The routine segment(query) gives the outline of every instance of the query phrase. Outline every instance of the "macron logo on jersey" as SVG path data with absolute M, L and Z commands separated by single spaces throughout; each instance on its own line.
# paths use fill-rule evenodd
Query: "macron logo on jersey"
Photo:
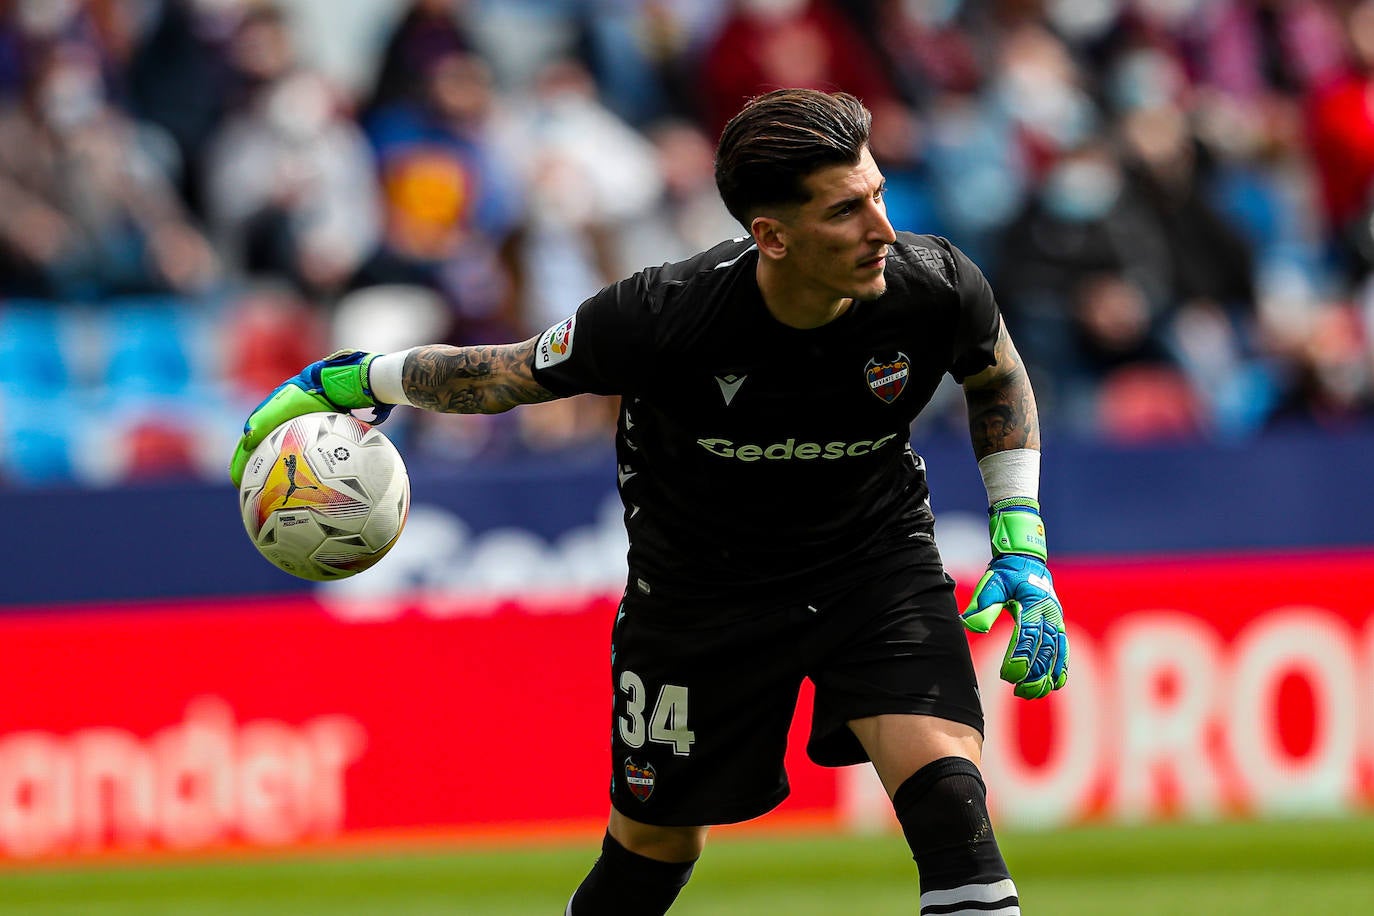
M 725 376 L 716 376 L 715 378 L 720 388 L 724 402 L 727 407 L 729 407 L 738 391 L 747 378 L 747 376 L 730 374 Z
M 542 334 L 537 342 L 535 364 L 537 368 L 547 368 L 558 364 L 568 359 L 572 352 L 575 322 L 575 315 L 551 327 Z

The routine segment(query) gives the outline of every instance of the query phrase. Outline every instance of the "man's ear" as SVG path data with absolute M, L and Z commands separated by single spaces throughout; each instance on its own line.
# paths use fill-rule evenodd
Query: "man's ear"
M 787 232 L 786 227 L 778 218 L 761 216 L 753 219 L 750 226 L 751 233 L 762 256 L 775 260 L 779 260 L 785 256 L 787 251 Z

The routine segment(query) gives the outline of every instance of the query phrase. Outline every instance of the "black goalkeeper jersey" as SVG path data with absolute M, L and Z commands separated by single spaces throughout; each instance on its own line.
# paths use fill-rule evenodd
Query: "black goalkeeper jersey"
M 757 595 L 797 596 L 856 567 L 855 560 L 933 536 L 923 465 L 909 446 L 910 425 L 948 371 L 957 381 L 992 365 L 1000 313 L 984 275 L 963 253 L 942 238 L 899 233 L 885 265 L 887 292 L 875 301 L 858 302 L 825 326 L 803 330 L 783 325 L 768 312 L 755 279 L 758 251 L 748 238 L 726 242 L 688 260 L 643 270 L 587 299 L 573 316 L 540 336 L 534 362 L 535 379 L 554 394 L 598 393 L 624 396 L 616 440 L 619 486 L 629 538 L 630 585 L 640 593 L 677 600 Z

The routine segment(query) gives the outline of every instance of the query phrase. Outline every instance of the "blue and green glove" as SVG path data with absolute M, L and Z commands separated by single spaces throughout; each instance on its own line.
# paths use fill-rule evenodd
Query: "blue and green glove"
M 1028 699 L 1041 698 L 1062 687 L 1067 680 L 1069 649 L 1062 609 L 1045 562 L 1047 557 L 1044 529 L 1037 501 L 1029 498 L 1010 498 L 997 501 L 989 508 L 993 559 L 975 587 L 972 599 L 960 616 L 967 629 L 986 634 L 1004 608 L 1014 621 L 1011 639 L 999 672 L 1002 679 L 1015 684 L 1015 695 Z
M 341 350 L 307 366 L 297 375 L 280 384 L 249 415 L 231 460 L 230 475 L 234 485 L 239 487 L 249 458 L 259 443 L 280 425 L 298 416 L 323 411 L 347 412 L 354 409 L 371 408 L 375 411 L 371 423 L 380 423 L 388 417 L 394 405 L 380 404 L 374 397 L 369 383 L 368 372 L 371 362 L 378 354 L 352 350 Z

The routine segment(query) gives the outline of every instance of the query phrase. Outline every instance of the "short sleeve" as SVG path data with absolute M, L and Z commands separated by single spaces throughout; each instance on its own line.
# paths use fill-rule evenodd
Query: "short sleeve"
M 995 350 L 1000 326 L 1000 312 L 991 287 L 981 269 L 956 246 L 941 240 L 947 246 L 955 267 L 955 288 L 958 299 L 959 311 L 950 374 L 959 382 L 995 364 L 996 360 Z
M 625 394 L 634 390 L 645 342 L 648 311 L 643 305 L 643 277 L 636 275 L 605 288 L 582 303 L 575 314 L 545 330 L 537 339 L 533 365 L 534 378 L 541 385 L 558 396 L 592 393 L 606 395 Z

